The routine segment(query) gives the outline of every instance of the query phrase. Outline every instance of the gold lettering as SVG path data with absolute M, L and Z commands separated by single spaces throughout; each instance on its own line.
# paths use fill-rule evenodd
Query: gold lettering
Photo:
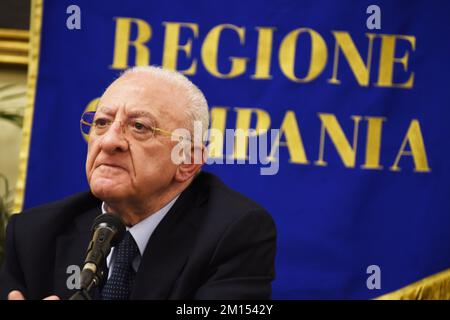
M 318 77 L 325 67 L 327 60 L 327 48 L 325 42 L 318 32 L 308 28 L 302 28 L 292 31 L 286 35 L 280 46 L 279 55 L 279 61 L 280 67 L 285 76 L 291 80 L 296 82 L 303 83 L 308 82 Z M 303 78 L 300 78 L 295 75 L 295 65 L 297 41 L 299 36 L 304 33 L 309 34 L 311 41 L 311 57 L 307 75 Z
M 335 116 L 332 114 L 319 113 L 318 115 L 322 123 L 319 150 L 319 157 L 317 161 L 315 161 L 315 165 L 320 166 L 325 166 L 328 164 L 324 160 L 325 130 L 327 132 L 345 166 L 353 168 L 355 166 L 355 162 L 357 149 L 358 133 L 359 123 L 361 119 L 361 116 L 352 116 L 354 124 L 353 146 L 351 146 L 344 133 Z
M 367 134 L 366 148 L 365 163 L 360 167 L 363 169 L 380 169 L 384 168 L 380 164 L 381 136 L 382 136 L 382 125 L 386 118 L 382 117 L 365 117 L 368 123 Z
M 245 43 L 245 29 L 231 24 L 222 24 L 213 28 L 206 36 L 201 49 L 201 55 L 204 66 L 211 74 L 219 78 L 233 78 L 243 74 L 246 70 L 247 58 L 239 57 L 229 57 L 231 64 L 231 70 L 227 73 L 221 73 L 218 69 L 218 57 L 220 38 L 221 34 L 225 29 L 232 30 L 239 36 L 240 45 Z
M 224 132 L 225 134 L 226 119 L 228 108 L 224 107 L 220 107 L 214 106 L 216 107 L 211 108 L 210 112 L 211 122 L 211 127 L 209 140 L 208 151 L 208 156 L 211 158 L 223 158 Z
M 408 67 L 409 55 L 409 51 L 406 51 L 403 57 L 397 59 L 395 56 L 396 41 L 399 39 L 408 41 L 411 45 L 411 50 L 414 51 L 415 49 L 416 38 L 414 36 L 392 35 L 381 35 L 382 40 L 380 58 L 379 72 L 377 86 L 382 87 L 413 88 L 414 79 L 414 72 L 412 72 L 408 80 L 404 83 L 393 83 L 393 72 L 395 63 L 401 63 L 405 72 L 407 71 Z
M 373 40 L 376 35 L 368 33 L 366 35 L 369 39 L 367 58 L 366 65 L 363 61 L 351 37 L 348 32 L 336 31 L 332 31 L 336 42 L 335 47 L 332 78 L 327 81 L 330 83 L 335 84 L 339 84 L 341 83 L 337 76 L 339 61 L 339 48 L 340 48 L 354 75 L 357 81 L 360 86 L 369 86 L 370 72 L 372 56 Z
M 253 79 L 272 79 L 270 72 L 271 60 L 272 54 L 273 34 L 276 28 L 264 27 L 255 27 L 258 32 L 258 46 L 256 60 L 256 65 L 255 74 L 250 77 Z
M 187 28 L 191 30 L 194 38 L 198 38 L 198 25 L 194 23 L 163 22 L 163 25 L 165 25 L 165 36 L 162 66 L 167 69 L 176 70 L 184 74 L 189 75 L 195 75 L 196 71 L 197 63 L 197 59 L 194 59 L 188 69 L 182 70 L 178 70 L 177 66 L 178 58 L 178 52 L 183 51 L 186 55 L 187 58 L 191 58 L 192 50 L 192 38 L 188 39 L 186 43 L 182 45 L 179 43 L 180 33 L 181 28 Z
M 309 163 L 307 159 L 306 154 L 300 131 L 296 118 L 294 111 L 288 110 L 286 113 L 281 125 L 279 133 L 276 138 L 272 145 L 270 156 L 267 158 L 271 161 L 275 161 L 275 154 L 279 146 L 287 146 L 289 153 L 290 157 L 289 162 L 299 164 L 307 164 Z M 284 134 L 287 140 L 284 142 L 280 142 L 281 138 Z
M 252 114 L 256 114 L 256 120 L 255 133 L 253 136 L 259 135 L 265 133 L 269 129 L 271 121 L 269 114 L 265 110 L 253 108 L 234 108 L 237 114 L 236 125 L 236 133 L 234 149 L 233 156 L 234 159 L 246 160 L 247 159 L 249 132 Z
M 144 20 L 133 18 L 125 18 L 117 17 L 116 20 L 116 26 L 114 50 L 113 64 L 112 64 L 111 68 L 116 69 L 124 69 L 128 68 L 129 48 L 130 46 L 134 46 L 135 50 L 135 66 L 144 66 L 150 64 L 150 53 L 149 49 L 145 44 L 150 40 L 152 33 L 151 26 Z M 131 26 L 134 23 L 137 27 L 137 36 L 135 40 L 130 40 Z
M 391 171 L 400 171 L 401 169 L 398 165 L 399 161 L 402 156 L 412 156 L 414 162 L 415 168 L 414 172 L 430 172 L 431 170 L 428 164 L 427 156 L 425 148 L 424 140 L 422 135 L 419 121 L 416 119 L 412 120 L 408 130 L 400 148 L 393 165 L 390 168 Z M 406 143 L 408 143 L 410 147 L 410 151 L 405 151 Z

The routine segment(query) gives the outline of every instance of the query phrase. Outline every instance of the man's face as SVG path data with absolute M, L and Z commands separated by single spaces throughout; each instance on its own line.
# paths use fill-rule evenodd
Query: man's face
M 127 120 L 131 119 L 169 131 L 186 126 L 187 119 L 185 115 L 186 98 L 180 89 L 162 79 L 146 79 L 143 74 L 136 73 L 123 76 L 114 82 L 106 91 L 99 101 L 95 119 L 100 117 L 114 121 L 105 133 L 97 134 L 92 130 L 89 139 L 86 167 L 86 173 L 91 190 L 95 196 L 105 201 L 139 201 L 161 195 L 173 181 L 177 168 L 171 159 L 171 151 L 176 142 L 171 141 L 170 137 L 160 135 L 156 132 L 152 138 L 144 140 L 134 137 L 126 125 Z

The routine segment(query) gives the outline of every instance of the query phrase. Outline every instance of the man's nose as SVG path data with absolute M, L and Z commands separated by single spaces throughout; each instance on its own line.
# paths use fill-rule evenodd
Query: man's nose
M 102 136 L 101 148 L 108 153 L 123 152 L 127 151 L 129 147 L 129 143 L 127 139 L 124 131 L 124 127 L 121 121 L 114 121 L 106 132 Z

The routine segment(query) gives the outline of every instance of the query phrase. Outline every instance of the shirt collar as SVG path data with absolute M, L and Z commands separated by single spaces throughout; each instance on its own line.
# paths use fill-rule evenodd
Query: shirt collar
M 150 238 L 152 234 L 160 222 L 168 212 L 176 201 L 180 195 L 178 195 L 162 208 L 148 217 L 136 224 L 130 228 L 126 226 L 126 230 L 130 232 L 134 239 L 139 249 L 141 256 L 143 256 L 145 249 Z M 101 208 L 103 214 L 107 213 L 106 206 L 105 202 L 103 202 Z

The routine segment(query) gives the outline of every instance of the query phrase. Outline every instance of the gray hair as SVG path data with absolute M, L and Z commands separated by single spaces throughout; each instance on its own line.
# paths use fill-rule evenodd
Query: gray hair
M 188 103 L 186 110 L 188 116 L 191 120 L 192 126 L 189 131 L 192 131 L 196 122 L 200 122 L 202 127 L 202 141 L 206 138 L 206 133 L 209 126 L 209 114 L 207 101 L 202 91 L 185 76 L 179 72 L 155 66 L 137 66 L 126 70 L 121 76 L 134 73 L 145 73 L 151 76 L 155 76 L 161 79 L 165 80 L 186 90 Z

